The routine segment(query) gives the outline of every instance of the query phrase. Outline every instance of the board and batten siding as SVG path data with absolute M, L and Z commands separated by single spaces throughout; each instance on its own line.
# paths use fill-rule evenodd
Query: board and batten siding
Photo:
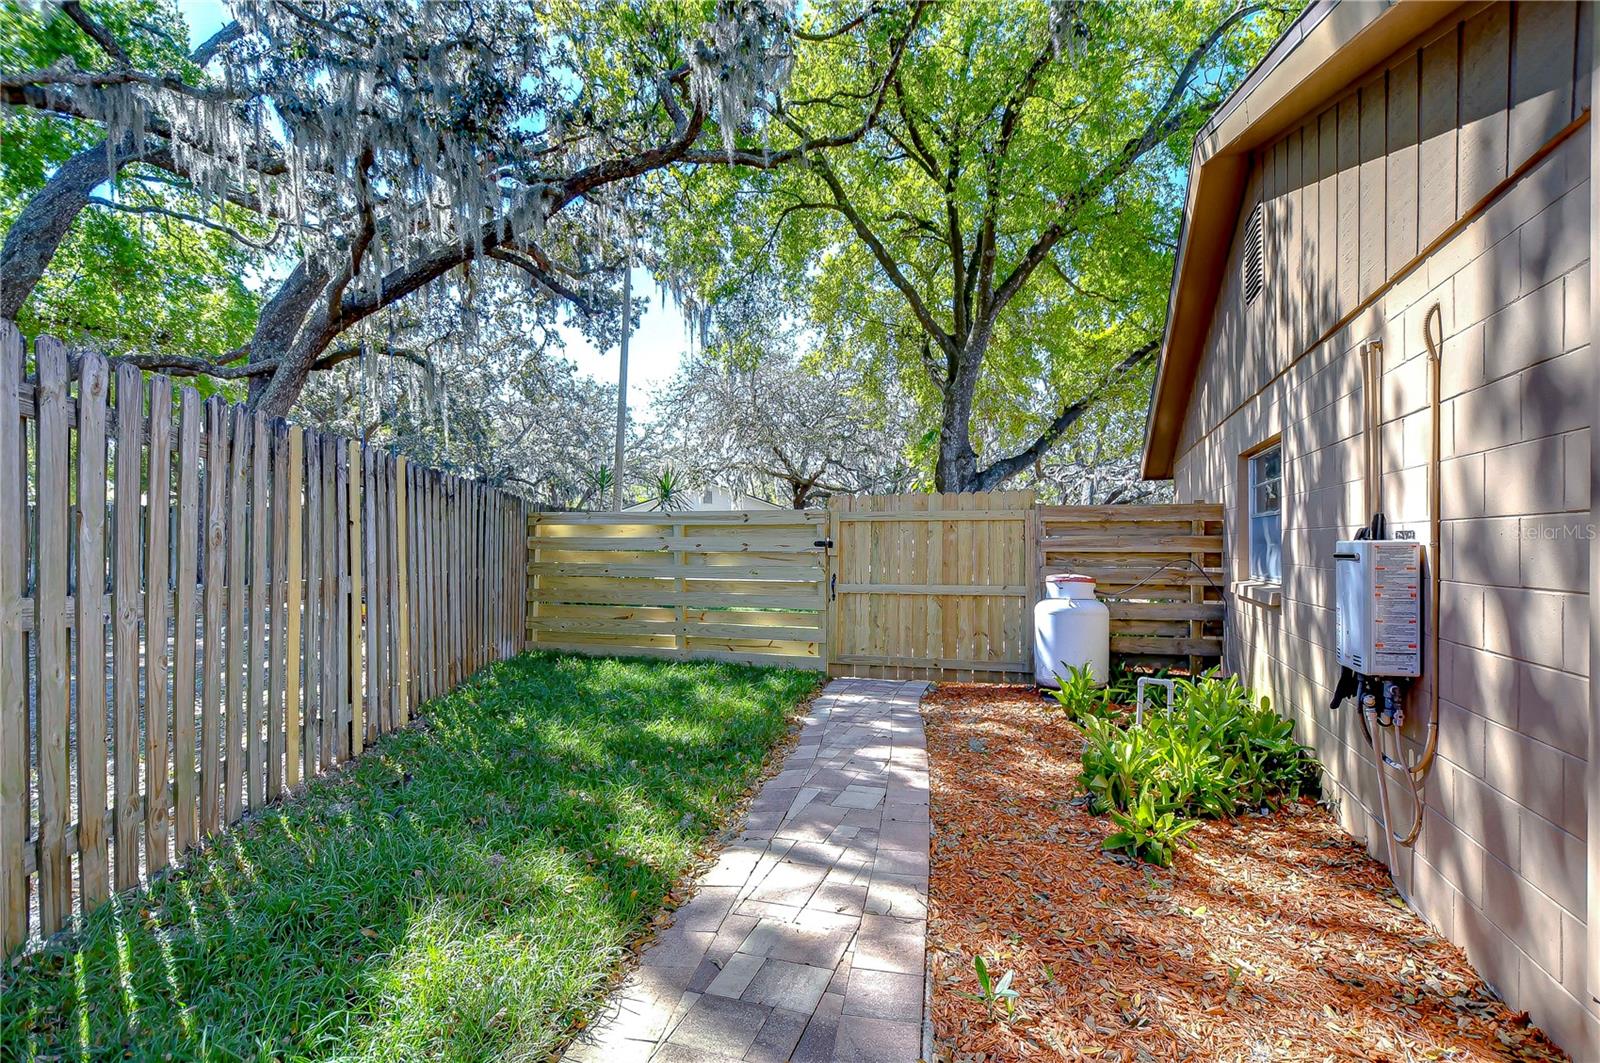
M 1283 444 L 1283 579 L 1280 602 L 1229 597 L 1227 661 L 1290 715 L 1321 758 L 1343 825 L 1383 858 L 1374 771 L 1353 710 L 1328 708 L 1334 679 L 1333 544 L 1363 525 L 1361 349 L 1372 340 L 1382 343 L 1382 500 L 1392 525 L 1427 539 L 1430 426 L 1423 319 L 1436 302 L 1442 316 L 1440 761 L 1427 787 L 1425 825 L 1416 850 L 1400 850 L 1397 880 L 1418 911 L 1466 952 L 1485 978 L 1577 1058 L 1600 1058 L 1587 958 L 1586 781 L 1588 744 L 1590 428 L 1596 365 L 1589 345 L 1589 106 L 1593 9 L 1573 2 L 1468 7 L 1255 155 L 1225 280 L 1185 419 L 1174 476 L 1178 501 L 1222 501 L 1229 521 L 1229 573 L 1238 579 L 1242 455 L 1276 437 Z M 1265 290 L 1246 306 L 1239 272 L 1244 224 L 1257 201 L 1265 211 Z M 1420 712 L 1405 730 L 1420 739 Z

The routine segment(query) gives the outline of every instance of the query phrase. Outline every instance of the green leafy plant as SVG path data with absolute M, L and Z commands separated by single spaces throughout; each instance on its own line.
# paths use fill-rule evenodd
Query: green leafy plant
M 1141 723 L 1123 728 L 1111 719 L 1084 719 L 1085 745 L 1080 781 L 1096 813 L 1109 813 L 1119 828 L 1104 847 L 1166 866 L 1173 856 L 1176 841 L 1189 831 L 1197 818 L 1224 818 L 1245 809 L 1269 808 L 1317 791 L 1318 771 L 1308 749 L 1293 737 L 1294 723 L 1275 714 L 1267 697 L 1257 698 L 1236 679 L 1210 676 L 1178 682 L 1173 713 L 1150 713 Z
M 1098 813 L 1130 807 L 1144 790 L 1154 772 L 1154 765 L 1145 740 L 1145 731 L 1136 728 L 1125 730 L 1108 720 L 1089 720 L 1084 723 L 1086 741 L 1080 782 L 1091 797 L 1091 807 Z
M 1089 719 L 1110 719 L 1117 715 L 1106 688 L 1096 680 L 1089 665 L 1067 666 L 1067 674 L 1054 673 L 1059 688 L 1049 692 L 1071 719 L 1080 724 Z
M 654 509 L 665 512 L 677 512 L 686 508 L 688 487 L 683 475 L 670 467 L 665 467 L 651 481 L 649 501 Z
M 1123 659 L 1114 659 L 1111 666 L 1111 673 L 1106 687 L 1108 700 L 1118 705 L 1131 705 L 1136 702 L 1138 679 L 1143 678 L 1170 678 L 1170 670 L 1166 668 L 1132 667 Z
M 1137 858 L 1162 867 L 1170 866 L 1178 844 L 1183 841 L 1192 846 L 1194 842 L 1185 835 L 1199 825 L 1199 820 L 1182 818 L 1176 811 L 1161 809 L 1151 794 L 1146 793 L 1128 812 L 1113 811 L 1110 816 L 1120 829 L 1103 840 L 1102 848 L 1107 851 L 1123 851 Z
M 979 993 L 965 995 L 984 1004 L 991 1019 L 1002 1017 L 1009 1020 L 1016 1012 L 1019 994 L 1012 986 L 1015 972 L 1008 969 L 997 981 L 993 979 L 983 956 L 974 956 L 973 963 L 979 987 Z

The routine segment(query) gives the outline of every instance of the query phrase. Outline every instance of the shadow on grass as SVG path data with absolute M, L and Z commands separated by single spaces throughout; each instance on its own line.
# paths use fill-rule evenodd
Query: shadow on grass
M 784 733 L 786 713 L 816 688 L 815 675 L 726 665 L 528 655 L 494 666 L 463 688 L 428 706 L 418 728 L 388 737 L 341 776 L 313 784 L 295 800 L 266 810 L 217 840 L 160 883 L 102 906 L 72 941 L 21 959 L 0 995 L 0 1057 L 123 1058 L 439 1059 L 541 1058 L 601 989 L 630 936 L 647 922 L 708 833 L 756 776 L 764 752 Z

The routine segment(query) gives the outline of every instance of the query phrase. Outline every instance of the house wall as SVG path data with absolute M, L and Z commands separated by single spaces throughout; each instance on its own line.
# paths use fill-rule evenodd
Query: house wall
M 1461 944 L 1484 977 L 1577 1058 L 1600 1058 L 1586 966 L 1586 809 L 1590 419 L 1595 368 L 1589 344 L 1589 126 L 1548 148 L 1588 106 L 1592 9 L 1554 3 L 1473 7 L 1406 49 L 1356 88 L 1256 155 L 1228 271 L 1184 425 L 1174 477 L 1178 501 L 1223 501 L 1233 529 L 1240 527 L 1241 454 L 1280 434 L 1284 449 L 1284 575 L 1279 604 L 1229 596 L 1227 661 L 1292 717 L 1325 766 L 1327 789 L 1346 828 L 1384 858 L 1372 758 L 1351 707 L 1328 708 L 1334 679 L 1333 544 L 1364 524 L 1361 345 L 1382 342 L 1382 484 L 1390 524 L 1427 540 L 1430 426 L 1423 317 L 1435 303 L 1442 314 L 1440 760 L 1427 786 L 1424 828 L 1415 850 L 1398 849 L 1397 881 L 1416 909 L 1445 936 Z M 1239 262 L 1244 221 L 1258 198 L 1266 207 L 1266 290 L 1251 307 L 1243 304 Z M 1422 734 L 1424 692 L 1405 725 L 1413 744 Z M 1398 781 L 1390 790 L 1402 822 L 1411 804 Z

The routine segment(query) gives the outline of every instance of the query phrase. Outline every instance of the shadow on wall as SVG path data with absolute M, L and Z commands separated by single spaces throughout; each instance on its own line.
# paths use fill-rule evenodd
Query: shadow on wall
M 1326 709 L 1334 678 L 1332 545 L 1365 524 L 1361 346 L 1372 339 L 1383 343 L 1382 505 L 1392 525 L 1427 537 L 1430 432 L 1423 319 L 1437 303 L 1441 317 L 1440 754 L 1419 851 L 1403 854 L 1397 877 L 1432 922 L 1464 944 L 1489 979 L 1565 1042 L 1583 1045 L 1584 954 L 1588 635 L 1590 424 L 1597 373 L 1589 336 L 1589 126 L 1575 126 L 1588 104 L 1593 9 L 1587 4 L 1492 4 L 1413 51 L 1257 154 L 1183 437 L 1178 496 L 1224 500 L 1232 530 L 1240 519 L 1240 453 L 1281 432 L 1284 443 L 1284 594 L 1280 612 L 1233 601 L 1227 623 L 1229 659 L 1292 713 L 1347 796 L 1342 820 L 1365 834 L 1377 804 L 1371 759 L 1352 709 Z M 1256 201 L 1262 203 L 1266 284 L 1253 304 L 1244 302 L 1239 263 L 1244 226 Z M 1415 751 L 1426 713 L 1412 712 L 1406 730 Z M 1410 270 L 1405 266 L 1442 236 L 1443 242 Z

